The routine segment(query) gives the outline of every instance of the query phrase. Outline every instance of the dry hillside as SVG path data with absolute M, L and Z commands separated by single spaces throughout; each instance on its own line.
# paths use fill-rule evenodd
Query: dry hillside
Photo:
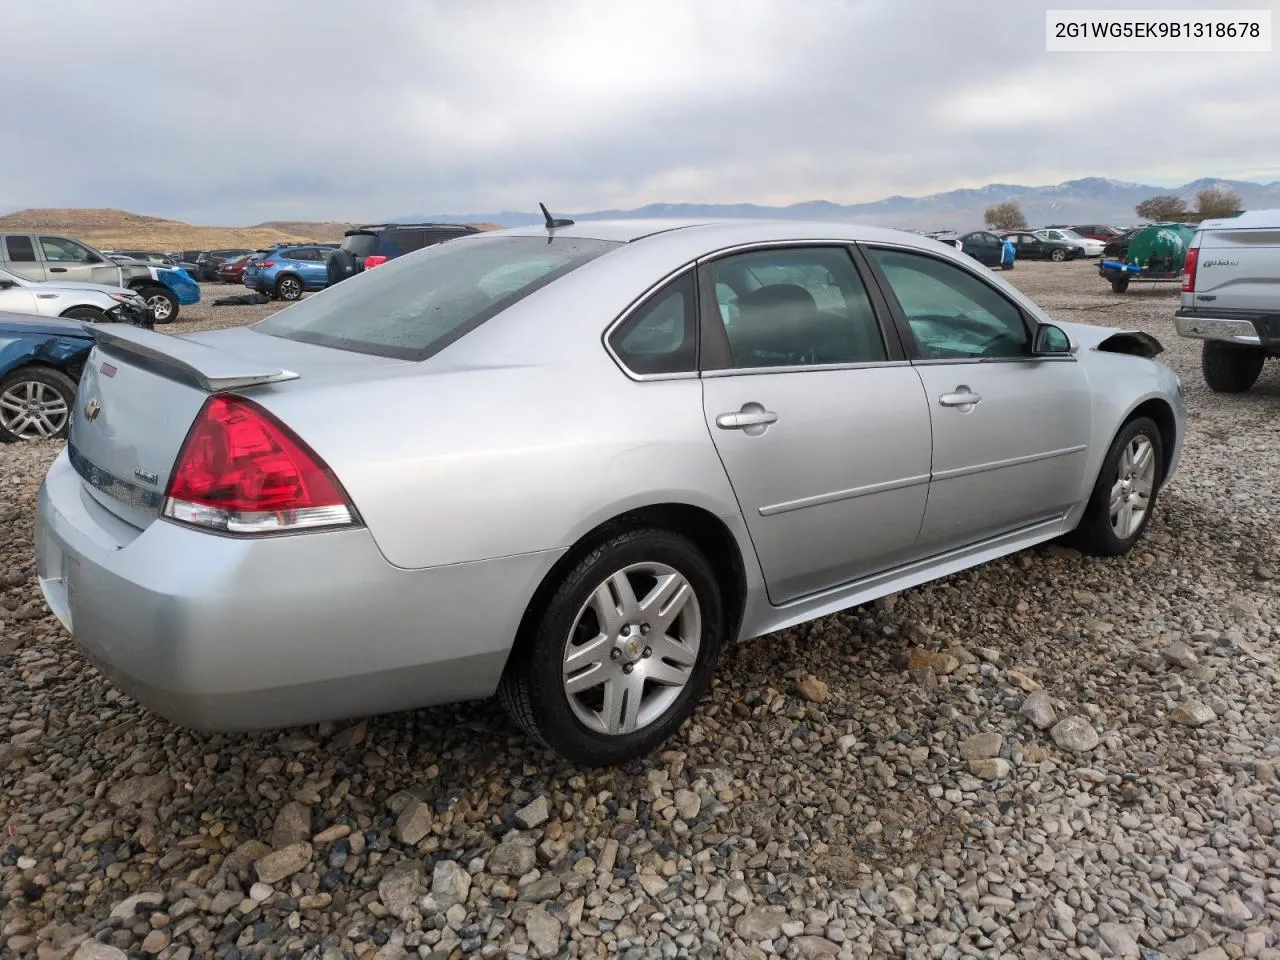
M 200 226 L 108 208 L 99 209 L 31 208 L 0 216 L 0 231 L 42 231 L 76 238 L 100 249 L 122 248 L 160 251 L 241 247 L 258 248 L 281 242 L 339 241 L 352 224 L 333 222 L 272 221 L 246 227 L 222 227 Z M 478 224 L 482 229 L 495 229 L 493 224 Z

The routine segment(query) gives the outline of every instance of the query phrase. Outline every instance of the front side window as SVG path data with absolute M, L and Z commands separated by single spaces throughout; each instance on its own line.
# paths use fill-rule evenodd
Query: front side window
M 696 301 L 693 271 L 686 271 L 682 276 L 668 283 L 628 316 L 610 335 L 609 343 L 621 362 L 634 373 L 644 375 L 690 372 L 696 369 Z
M 881 268 L 906 318 L 922 359 L 971 359 L 1024 357 L 1029 355 L 1030 339 L 1020 310 L 989 285 L 962 268 L 922 254 L 872 247 L 868 252 Z
M 87 248 L 71 240 L 64 238 L 42 236 L 40 240 L 44 258 L 48 262 L 63 262 L 86 263 L 91 262 L 92 258 Z
M 250 328 L 263 334 L 356 352 L 409 360 L 424 360 L 533 292 L 623 244 L 611 241 L 569 237 L 499 236 L 430 246 L 413 254 L 395 259 L 329 289 L 324 296 L 302 300 Z
M 886 347 L 866 289 L 848 251 L 842 247 L 807 247 L 761 250 L 729 256 L 712 262 L 707 268 L 719 315 L 728 343 L 732 368 L 741 369 L 781 366 L 878 362 L 887 359 Z

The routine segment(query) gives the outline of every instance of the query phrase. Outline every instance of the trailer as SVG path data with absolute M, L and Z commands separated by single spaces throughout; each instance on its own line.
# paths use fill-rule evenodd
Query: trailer
M 1188 248 L 1196 231 L 1193 226 L 1183 223 L 1155 223 L 1139 230 L 1130 237 L 1125 259 L 1101 258 L 1098 267 L 1099 275 L 1110 283 L 1114 293 L 1124 293 L 1132 282 L 1180 282 Z

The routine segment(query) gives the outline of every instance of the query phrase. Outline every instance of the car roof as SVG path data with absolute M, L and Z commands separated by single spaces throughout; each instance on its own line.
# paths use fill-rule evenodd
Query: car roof
M 705 245 L 710 250 L 739 243 L 782 242 L 793 240 L 830 240 L 840 242 L 873 241 L 907 242 L 925 249 L 933 249 L 931 239 L 905 231 L 835 220 L 814 220 L 771 218 L 719 218 L 697 219 L 671 218 L 628 218 L 611 220 L 584 220 L 554 229 L 554 235 L 560 236 L 630 243 L 645 240 L 647 244 L 665 241 Z M 546 225 L 529 225 L 484 232 L 465 239 L 465 243 L 491 236 L 547 236 Z

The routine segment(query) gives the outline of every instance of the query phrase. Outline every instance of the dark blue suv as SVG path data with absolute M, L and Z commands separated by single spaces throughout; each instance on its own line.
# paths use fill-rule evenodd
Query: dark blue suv
M 358 272 L 422 248 L 472 233 L 480 232 L 480 228 L 467 224 L 425 223 L 414 224 L 405 223 L 369 224 L 346 232 L 341 247 L 354 258 Z
M 243 285 L 267 296 L 288 301 L 300 299 L 305 291 L 319 291 L 327 286 L 327 261 L 334 248 L 315 244 L 282 247 L 249 259 L 242 278 Z

